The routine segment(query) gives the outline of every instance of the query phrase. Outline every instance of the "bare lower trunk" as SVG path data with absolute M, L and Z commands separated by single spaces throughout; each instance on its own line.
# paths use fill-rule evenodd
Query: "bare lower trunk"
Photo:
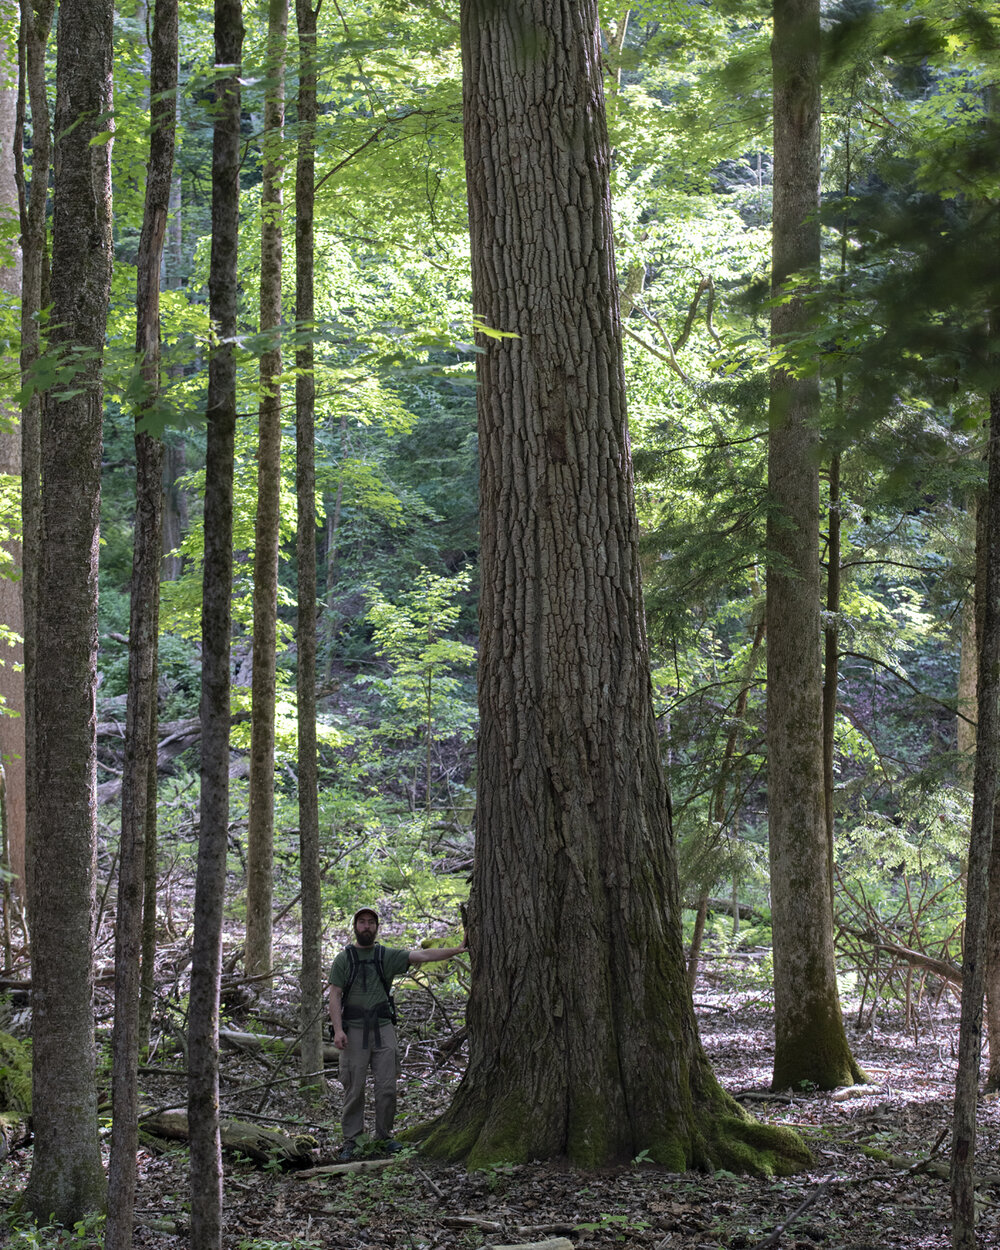
M 56 117 L 56 171 L 53 224 L 51 349 L 78 363 L 72 389 L 48 397 L 41 435 L 41 491 L 35 701 L 38 723 L 46 728 L 33 741 L 28 766 L 34 770 L 36 814 L 27 857 L 28 897 L 32 931 L 33 1092 L 34 1156 L 23 1203 L 35 1216 L 68 1224 L 104 1207 L 105 1186 L 98 1135 L 93 1016 L 93 934 L 96 857 L 96 740 L 97 564 L 103 395 L 101 372 L 112 264 L 110 145 L 102 136 L 111 118 L 112 5 L 105 0 L 63 0 L 59 8 Z
M 716 1163 L 746 1167 L 787 1167 L 797 1147 L 787 1138 L 744 1150 L 752 1127 L 717 1086 L 698 1039 L 685 977 L 673 842 L 652 706 L 639 574 L 610 209 L 608 153 L 596 0 L 464 0 L 462 14 L 467 162 L 475 310 L 489 328 L 514 337 L 481 336 L 477 366 L 482 493 L 480 713 L 476 858 L 469 922 L 474 977 L 468 1010 L 470 1063 L 452 1106 L 427 1133 L 427 1150 L 471 1165 L 564 1156 L 583 1166 L 630 1158 L 642 1151 L 675 1169 Z
M 318 765 L 316 732 L 317 596 L 315 482 L 315 407 L 314 356 L 312 340 L 306 333 L 296 354 L 296 394 L 298 610 L 296 628 L 298 655 L 298 773 L 302 940 L 301 973 L 302 1081 L 318 1098 L 324 1093 L 323 1054 L 322 908 L 319 854 Z M 316 88 L 316 14 L 307 0 L 296 0 L 300 56 L 298 104 L 299 131 L 296 176 L 296 322 L 304 330 L 314 319 L 314 216 Z
M 985 1091 L 992 1093 L 1000 1091 L 1000 838 L 994 833 L 990 863 L 989 900 L 987 911 L 986 957 L 986 1029 L 988 1045 L 988 1067 Z M 994 832 L 998 827 L 997 812 L 995 807 L 994 814 Z
M 202 730 L 200 823 L 191 978 L 188 1089 L 191 1195 L 191 1250 L 217 1250 L 221 1243 L 222 1187 L 218 1081 L 218 1036 L 223 906 L 225 893 L 229 798 L 230 659 L 234 448 L 236 419 L 236 373 L 233 341 L 237 330 L 237 262 L 239 211 L 240 105 L 239 68 L 244 34 L 240 0 L 215 0 L 216 105 L 213 146 L 212 249 L 209 284 L 210 312 L 219 337 L 209 359 L 202 625 L 202 689 L 200 706 Z
M 140 982 L 147 853 L 156 841 L 146 836 L 151 812 L 155 821 L 158 615 L 161 549 L 163 442 L 138 428 L 135 435 L 137 481 L 129 637 L 129 671 L 115 947 L 115 1002 L 112 1087 L 113 1126 L 109 1170 L 109 1211 L 106 1229 L 106 1250 L 131 1250 L 138 1136 L 138 1060 L 140 1045 Z M 137 266 L 137 322 L 136 351 L 146 390 L 136 416 L 138 427 L 159 393 L 160 331 L 160 273 L 167 223 L 174 151 L 178 42 L 177 0 L 156 0 L 153 20 L 150 83 L 152 127 L 143 222 Z M 151 952 L 144 975 L 151 977 Z
M 817 443 L 819 388 L 817 377 L 799 377 L 775 368 L 771 379 L 768 482 L 767 673 L 768 806 L 774 955 L 775 1029 L 774 1089 L 809 1082 L 822 1089 L 851 1084 L 861 1076 L 850 1052 L 842 1022 L 834 957 L 829 848 L 825 813 L 820 649 L 819 506 Z M 819 262 L 819 0 L 775 0 L 773 37 L 775 158 L 772 281 L 776 293 L 791 274 Z M 808 313 L 800 300 L 793 300 L 772 310 L 772 339 L 775 343 L 808 326 Z
M 954 1250 L 976 1250 L 975 1185 L 973 1175 L 976 1140 L 976 1116 L 981 1053 L 991 859 L 993 855 L 995 803 L 1000 743 L 1000 527 L 1000 390 L 991 393 L 987 493 L 980 509 L 985 509 L 984 564 L 977 690 L 978 713 L 972 825 L 967 869 L 966 914 L 958 1064 L 955 1093 L 951 1171 L 952 1243 Z M 995 317 L 990 327 L 994 336 L 998 329 Z

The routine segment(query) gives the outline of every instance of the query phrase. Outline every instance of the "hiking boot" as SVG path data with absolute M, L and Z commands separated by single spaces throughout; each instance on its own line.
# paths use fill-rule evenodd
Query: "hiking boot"
M 393 1139 L 383 1139 L 376 1143 L 377 1147 L 381 1153 L 391 1155 L 397 1154 L 405 1149 L 403 1143 Z
M 352 1140 L 345 1140 L 338 1153 L 338 1160 L 342 1162 L 348 1162 L 353 1159 L 357 1151 L 356 1143 Z

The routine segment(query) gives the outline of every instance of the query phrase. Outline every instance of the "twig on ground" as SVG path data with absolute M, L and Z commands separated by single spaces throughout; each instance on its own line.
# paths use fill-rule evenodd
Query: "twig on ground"
M 753 1250 L 765 1250 L 778 1246 L 781 1237 L 787 1228 L 815 1203 L 820 1196 L 829 1188 L 835 1177 L 829 1176 L 822 1181 L 802 1202 L 789 1217 L 775 1228 L 769 1236 L 754 1245 Z

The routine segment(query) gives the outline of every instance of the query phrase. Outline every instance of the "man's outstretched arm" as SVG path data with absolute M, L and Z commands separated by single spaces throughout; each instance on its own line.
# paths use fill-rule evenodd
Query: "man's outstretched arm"
M 440 947 L 417 948 L 408 951 L 409 963 L 413 965 L 448 960 L 467 950 L 467 939 L 463 938 L 462 944 L 451 948 Z

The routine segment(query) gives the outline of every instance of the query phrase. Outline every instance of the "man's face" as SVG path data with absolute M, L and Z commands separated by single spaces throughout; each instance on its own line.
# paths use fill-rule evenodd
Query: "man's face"
M 373 914 L 363 911 L 355 920 L 354 927 L 357 945 L 368 948 L 374 944 L 378 926 L 378 922 Z

